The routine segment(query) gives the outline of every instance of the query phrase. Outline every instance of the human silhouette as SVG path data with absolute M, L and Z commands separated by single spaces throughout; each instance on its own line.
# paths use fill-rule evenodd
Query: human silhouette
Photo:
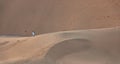
M 32 32 L 32 36 L 35 36 L 35 32 L 33 30 Z

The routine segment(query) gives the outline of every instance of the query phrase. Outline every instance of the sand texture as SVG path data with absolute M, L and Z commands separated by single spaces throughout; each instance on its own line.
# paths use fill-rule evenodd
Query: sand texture
M 68 31 L 64 31 L 51 33 L 45 34 L 40 35 L 31 37 L 0 37 L 0 64 L 119 64 L 120 58 L 120 28 L 106 28 L 102 29 L 94 29 L 84 30 Z
M 0 64 L 120 64 L 120 11 L 120 0 L 0 0 Z M 32 32 L 36 32 L 35 33 L 36 36 L 32 36 Z
M 31 35 L 31 32 L 34 31 L 38 34 L 48 33 L 62 31 L 85 29 L 98 28 L 112 27 L 116 26 L 120 26 L 120 0 L 11 0 L 13 1 L 7 0 L 0 0 L 0 34 L 14 34 L 27 35 Z

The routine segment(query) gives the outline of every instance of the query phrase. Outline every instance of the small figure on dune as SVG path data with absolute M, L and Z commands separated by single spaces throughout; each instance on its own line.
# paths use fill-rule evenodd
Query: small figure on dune
M 35 36 L 36 35 L 34 31 L 32 31 L 32 36 Z

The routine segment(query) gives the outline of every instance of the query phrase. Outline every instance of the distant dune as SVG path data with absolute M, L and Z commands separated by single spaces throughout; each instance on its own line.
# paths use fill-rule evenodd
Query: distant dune
M 53 32 L 60 31 L 76 30 L 83 29 L 100 28 L 111 27 L 120 26 L 120 1 L 118 0 L 11 0 L 13 1 L 7 0 L 0 0 L 0 34 L 16 34 L 27 35 L 31 35 L 31 32 L 35 30 L 36 34 L 40 34 Z

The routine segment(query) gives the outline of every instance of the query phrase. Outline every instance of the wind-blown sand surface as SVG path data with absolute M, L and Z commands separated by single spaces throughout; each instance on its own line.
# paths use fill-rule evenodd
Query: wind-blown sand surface
M 120 0 L 0 0 L 0 64 L 89 64 L 120 64 L 120 50 L 119 52 L 120 46 L 120 28 L 109 28 L 112 27 L 120 26 Z M 38 36 L 32 37 L 30 37 L 33 30 Z M 2 35 L 4 34 L 15 34 L 13 35 Z M 25 37 L 21 36 L 25 34 Z M 99 29 L 99 28 L 103 28 L 104 29 Z M 93 29 L 91 30 L 87 30 L 88 29 Z M 86 29 L 86 30 L 82 30 L 82 29 Z M 15 35 L 18 34 L 20 35 Z
M 119 28 L 115 27 L 117 28 L 113 28 L 95 29 L 84 30 L 68 31 L 56 32 L 52 33 L 44 34 L 33 37 L 17 37 L 19 38 L 13 37 L 0 37 L 0 64 L 119 64 L 120 58 L 120 28 Z

